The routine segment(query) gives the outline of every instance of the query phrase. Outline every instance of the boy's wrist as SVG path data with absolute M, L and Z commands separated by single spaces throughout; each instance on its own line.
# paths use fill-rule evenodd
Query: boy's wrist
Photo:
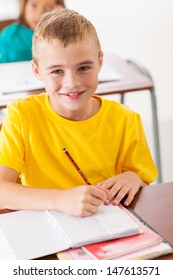
M 62 211 L 62 206 L 64 202 L 62 201 L 64 201 L 63 196 L 63 194 L 65 190 L 53 189 L 54 190 L 50 190 L 50 197 L 48 199 L 48 209 L 46 210 L 58 211 Z

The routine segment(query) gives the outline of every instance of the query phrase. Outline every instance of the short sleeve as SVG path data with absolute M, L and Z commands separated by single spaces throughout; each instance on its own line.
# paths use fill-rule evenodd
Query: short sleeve
M 127 121 L 125 129 L 124 148 L 124 157 L 122 161 L 122 172 L 124 172 L 130 170 L 134 172 L 139 175 L 142 180 L 147 183 L 151 183 L 152 182 L 157 178 L 158 174 L 157 170 L 151 155 L 149 147 L 147 142 L 142 124 L 140 117 L 137 113 L 132 112 L 129 117 Z
M 24 146 L 21 128 L 20 121 L 20 116 L 17 111 L 12 104 L 8 106 L 8 112 L 3 123 L 2 128 L 0 134 L 0 164 L 6 166 L 15 170 L 19 173 L 21 173 L 23 164 L 24 162 Z

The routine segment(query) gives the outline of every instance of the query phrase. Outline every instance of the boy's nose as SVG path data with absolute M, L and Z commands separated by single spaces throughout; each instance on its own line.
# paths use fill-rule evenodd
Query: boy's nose
M 80 79 L 77 74 L 73 73 L 73 74 L 71 73 L 69 74 L 67 74 L 64 78 L 64 86 L 65 86 L 70 89 L 74 89 L 79 87 L 81 84 L 81 83 Z

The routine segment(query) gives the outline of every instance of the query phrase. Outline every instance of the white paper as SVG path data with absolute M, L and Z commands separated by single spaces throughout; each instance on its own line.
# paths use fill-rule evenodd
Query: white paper
M 106 240 L 118 238 L 135 234 L 139 233 L 140 231 L 138 227 L 134 221 L 128 216 L 126 212 L 122 210 L 119 206 L 115 206 L 111 205 L 107 206 L 102 205 L 99 212 L 90 216 L 82 218 L 70 216 L 63 213 L 56 212 L 51 210 L 50 213 L 59 226 L 59 228 L 72 246 L 77 247 L 81 246 L 85 244 L 93 243 Z
M 99 82 L 103 83 L 101 82 L 108 82 L 115 81 L 123 79 L 122 78 L 120 74 L 117 69 L 116 69 L 109 64 L 105 61 L 103 64 L 103 65 L 99 74 L 99 78 L 98 76 Z
M 23 211 L 18 211 L 0 215 L 0 229 L 5 237 L 9 245 L 12 249 L 14 253 L 15 258 L 20 259 L 31 259 L 55 253 L 69 248 L 69 245 L 61 234 L 50 225 L 46 215 L 44 211 L 31 211 L 21 210 Z M 1 247 L 4 240 L 4 238 L 1 243 L 1 238 L 0 241 Z
M 43 82 L 36 78 L 36 77 L 33 73 L 31 63 L 30 61 L 24 61 L 24 62 L 4 63 L 0 64 L 0 95 L 5 96 L 7 97 L 8 93 L 27 91 L 35 90 L 44 88 L 44 86 Z
M 28 93 L 26 92 L 21 92 L 19 93 L 9 93 L 6 95 L 1 95 L 0 93 L 0 106 L 5 106 L 10 103 L 16 100 L 16 99 L 23 98 L 27 97 L 28 95 Z
M 71 247 L 76 247 L 92 243 L 139 233 L 139 228 L 129 217 L 126 212 L 122 210 L 117 206 L 108 205 L 110 206 L 101 206 L 100 211 L 92 216 L 82 218 L 70 216 L 60 212 L 50 211 L 28 211 L 24 210 L 0 215 L 0 229 L 5 237 L 5 238 L 17 259 L 31 259 L 55 253 L 59 251 L 63 251 Z M 10 247 L 5 246 L 5 247 L 8 253 Z M 3 238 L 1 245 L 3 244 Z
M 5 236 L 1 230 L 0 231 L 0 260 L 13 260 L 17 259 L 17 258 L 14 253 Z

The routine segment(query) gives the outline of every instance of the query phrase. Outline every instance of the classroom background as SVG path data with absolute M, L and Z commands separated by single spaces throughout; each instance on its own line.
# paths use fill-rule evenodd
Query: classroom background
M 125 59 L 131 59 L 137 62 L 147 68 L 152 76 L 156 87 L 157 104 L 159 124 L 160 144 L 163 182 L 173 181 L 172 163 L 173 155 L 173 98 L 173 30 L 173 0 L 167 0 L 101 0 L 66 0 L 65 2 L 68 8 L 76 10 L 91 20 L 98 32 L 104 53 L 114 53 Z M 125 100 L 126 105 L 138 112 L 141 116 L 149 145 L 154 158 L 151 106 L 149 94 L 145 91 L 141 92 L 127 93 Z M 9 18 L 13 18 L 18 16 L 18 0 L 0 0 L 0 21 Z M 119 101 L 118 95 L 105 96 Z M 0 115 L 0 119 L 4 116 Z

